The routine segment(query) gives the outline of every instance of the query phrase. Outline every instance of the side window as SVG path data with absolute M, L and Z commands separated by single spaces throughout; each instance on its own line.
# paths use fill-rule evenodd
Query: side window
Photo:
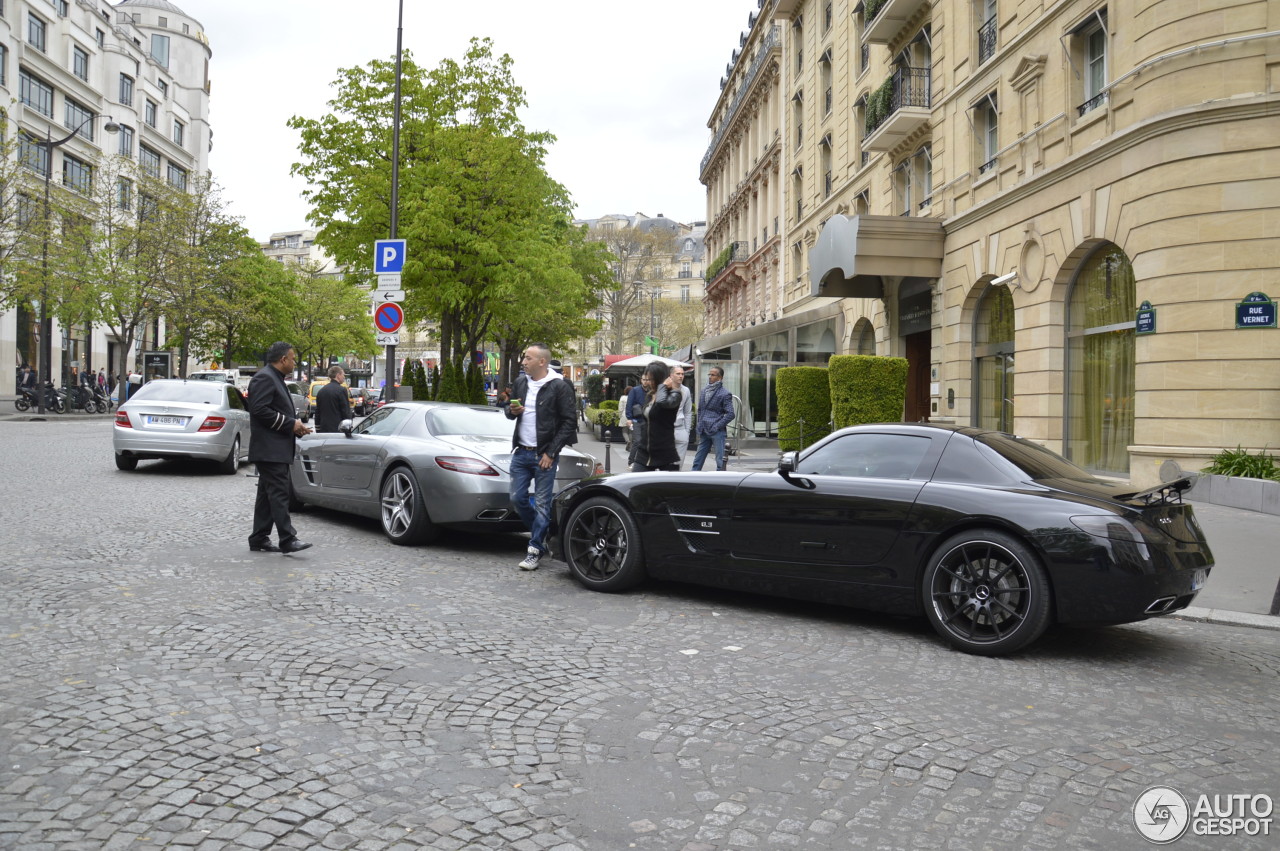
M 410 414 L 410 410 L 406 408 L 381 408 L 365 419 L 352 431 L 357 434 L 366 434 L 380 436 L 388 436 L 397 432 L 404 421 Z
M 856 434 L 845 436 L 824 446 L 802 459 L 796 472 L 802 474 L 870 478 L 909 479 L 929 450 L 931 442 L 929 438 L 910 435 L 884 434 Z
M 228 398 L 228 405 L 231 409 L 240 410 L 247 410 L 247 406 L 243 397 L 238 389 L 229 385 L 226 390 Z

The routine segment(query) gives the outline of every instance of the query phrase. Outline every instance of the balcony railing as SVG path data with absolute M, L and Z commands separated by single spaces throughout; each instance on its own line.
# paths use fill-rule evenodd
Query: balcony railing
M 866 113 L 866 135 L 871 135 L 895 113 L 906 107 L 914 107 L 928 109 L 931 105 L 931 85 L 930 70 L 926 68 L 898 68 L 884 85 L 869 98 Z
M 737 91 L 701 162 L 700 173 L 705 171 L 716 148 L 732 123 L 743 99 L 755 80 L 771 50 L 779 44 L 779 26 L 773 25 L 765 37 L 749 69 Z
M 705 276 L 705 281 L 714 282 L 727 269 L 735 263 L 744 262 L 748 259 L 750 252 L 746 241 L 736 241 L 729 244 L 717 257 L 707 269 Z
M 1087 113 L 1103 105 L 1107 100 L 1108 92 L 1105 90 L 1078 107 L 1078 116 L 1083 116 Z
M 978 31 L 978 51 L 980 63 L 986 62 L 994 53 L 997 45 L 997 20 L 995 15 L 986 21 Z

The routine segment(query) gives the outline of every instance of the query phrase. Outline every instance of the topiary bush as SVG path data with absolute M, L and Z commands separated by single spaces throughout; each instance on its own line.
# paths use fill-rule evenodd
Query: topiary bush
M 619 404 L 618 400 L 601 400 L 595 407 L 601 410 L 606 410 L 619 411 Z
M 587 395 L 588 404 L 593 407 L 598 405 L 604 398 L 604 389 L 603 387 L 604 375 L 598 374 L 588 375 L 584 380 L 584 388 Z
M 853 355 L 838 355 L 830 358 L 828 368 L 832 415 L 836 429 L 858 424 L 882 422 L 901 422 L 904 412 L 908 363 L 905 358 Z
M 776 372 L 776 389 L 779 450 L 790 451 L 803 449 L 830 433 L 831 403 L 830 378 L 825 367 L 801 366 L 780 368 Z

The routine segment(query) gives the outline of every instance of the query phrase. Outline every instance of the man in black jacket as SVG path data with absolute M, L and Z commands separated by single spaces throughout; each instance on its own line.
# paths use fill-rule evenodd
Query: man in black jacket
M 255 505 L 253 529 L 249 538 L 250 551 L 292 553 L 311 547 L 310 543 L 299 540 L 289 517 L 290 470 L 296 450 L 296 438 L 312 431 L 296 417 L 293 401 L 283 378 L 295 368 L 296 356 L 293 346 L 284 342 L 272 343 L 267 352 L 268 367 L 258 371 L 249 382 L 248 405 L 251 418 L 250 462 L 255 463 L 259 477 Z M 279 534 L 279 547 L 271 544 L 270 535 L 273 525 Z
M 345 377 L 344 369 L 339 364 L 328 368 L 329 383 L 316 392 L 316 432 L 338 432 L 341 421 L 352 419 L 352 414 L 348 390 L 343 384 Z
M 506 417 L 517 420 L 513 438 L 510 499 L 521 519 L 532 533 L 525 558 L 518 566 L 525 570 L 535 570 L 546 549 L 545 540 L 550 522 L 550 513 L 559 453 L 565 446 L 576 442 L 577 430 L 573 390 L 559 374 L 549 369 L 550 353 L 547 346 L 535 343 L 526 349 L 522 358 L 523 373 L 515 379 L 511 400 L 506 407 Z M 528 492 L 532 481 L 536 495 L 531 506 Z

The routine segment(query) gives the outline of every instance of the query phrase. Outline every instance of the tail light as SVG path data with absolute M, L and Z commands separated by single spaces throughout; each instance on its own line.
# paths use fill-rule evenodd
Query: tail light
M 204 433 L 220 431 L 226 424 L 226 419 L 223 417 L 210 415 L 206 419 L 199 428 L 198 432 Z
M 463 457 L 436 457 L 436 464 L 444 469 L 457 472 L 485 476 L 500 476 L 499 472 L 490 465 L 479 459 Z
M 117 410 L 115 417 L 115 425 L 124 428 L 132 428 L 128 413 L 122 410 Z

